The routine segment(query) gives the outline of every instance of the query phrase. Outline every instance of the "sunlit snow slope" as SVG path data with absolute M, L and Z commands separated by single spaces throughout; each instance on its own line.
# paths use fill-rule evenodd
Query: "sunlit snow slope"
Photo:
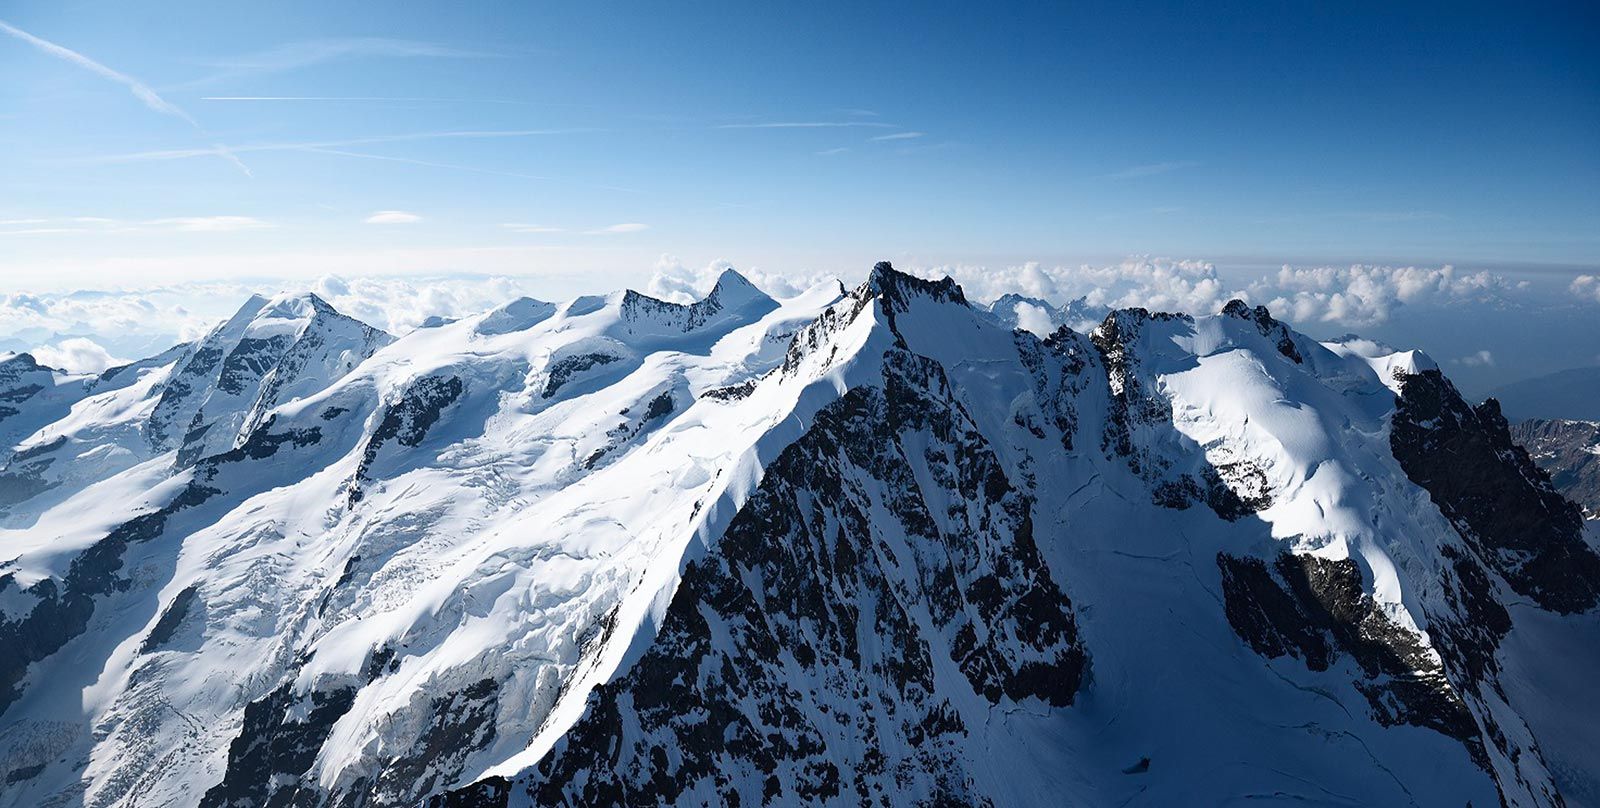
M 199 341 L 98 377 L 66 377 L 20 354 L 0 361 L 0 652 L 0 805 L 130 805 L 1215 804 L 1270 800 L 1335 805 L 1600 805 L 1594 698 L 1600 565 L 1581 515 L 1512 442 L 1495 405 L 1469 406 L 1426 357 L 1353 340 L 1320 345 L 1240 302 L 1205 317 L 1118 310 L 1084 334 L 1060 311 L 1020 298 L 978 310 L 953 282 L 915 279 L 883 264 L 855 291 L 830 283 L 780 303 L 729 271 L 703 301 L 683 306 L 628 292 L 556 303 L 516 299 L 482 315 L 392 338 L 305 296 L 255 300 Z

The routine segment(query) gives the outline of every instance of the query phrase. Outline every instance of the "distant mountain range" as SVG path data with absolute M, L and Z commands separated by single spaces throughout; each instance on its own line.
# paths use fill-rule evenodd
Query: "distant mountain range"
M 1600 366 L 1570 369 L 1521 381 L 1495 389 L 1488 394 L 1499 401 L 1508 418 L 1513 420 L 1538 419 L 1600 420 Z

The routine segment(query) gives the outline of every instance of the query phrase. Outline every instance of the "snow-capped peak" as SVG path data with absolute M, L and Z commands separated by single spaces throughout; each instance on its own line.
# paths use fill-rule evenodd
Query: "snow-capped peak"
M 622 319 L 643 329 L 682 333 L 698 331 L 713 324 L 756 319 L 777 308 L 777 302 L 751 284 L 734 270 L 728 269 L 722 274 L 713 288 L 704 298 L 691 304 L 681 304 L 662 300 L 631 290 L 625 292 L 620 303 Z
M 715 299 L 723 308 L 737 309 L 752 303 L 765 306 L 774 302 L 772 298 L 759 289 L 741 274 L 730 268 L 723 271 L 719 276 L 711 291 L 707 295 L 707 299 Z
M 909 309 L 917 296 L 937 301 L 968 305 L 961 287 L 949 275 L 939 280 L 928 280 L 896 270 L 888 260 L 876 263 L 864 285 L 866 292 L 882 297 L 886 310 L 892 314 Z
M 266 339 L 278 334 L 286 333 L 297 335 L 317 317 L 342 317 L 332 306 L 312 292 L 282 294 L 263 301 L 259 296 L 252 298 L 252 302 L 261 301 L 244 332 L 246 337 L 256 339 Z

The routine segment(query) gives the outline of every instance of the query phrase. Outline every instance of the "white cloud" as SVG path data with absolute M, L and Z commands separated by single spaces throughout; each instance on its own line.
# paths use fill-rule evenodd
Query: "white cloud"
M 1036 262 L 996 269 L 980 266 L 953 265 L 910 269 L 916 274 L 934 278 L 949 275 L 961 284 L 969 299 L 989 302 L 1010 292 L 1058 303 L 1082 297 L 1091 305 L 1115 307 L 1140 306 L 1156 310 L 1192 312 L 1215 312 L 1231 297 L 1250 297 L 1244 290 L 1228 289 L 1210 262 L 1159 258 L 1130 258 L 1118 264 L 1108 266 L 1046 267 Z
M 366 277 L 345 278 L 335 275 L 326 275 L 310 284 L 310 290 L 322 297 L 343 313 L 395 334 L 404 334 L 431 317 L 454 319 L 479 313 L 521 296 L 538 296 L 530 280 L 498 276 L 474 277 L 424 277 L 420 278 Z
M 1041 337 L 1049 336 L 1055 330 L 1048 313 L 1044 308 L 1025 302 L 1018 302 L 1013 309 L 1018 327 Z
M 551 226 L 535 224 L 517 223 L 502 223 L 500 227 L 511 232 L 526 233 L 540 233 L 544 234 L 565 232 L 563 228 Z
M 225 63 L 225 67 L 260 72 L 268 72 L 295 69 L 344 58 L 361 57 L 424 57 L 447 58 L 485 58 L 495 56 L 490 53 L 460 49 L 423 41 L 374 37 L 318 39 L 287 43 L 270 49 L 236 58 Z
M 914 131 L 908 131 L 876 136 L 868 139 L 871 141 L 891 141 L 913 139 L 924 137 L 926 133 Z
M 179 340 L 196 336 L 231 314 L 251 293 L 274 294 L 287 289 L 312 289 L 348 314 L 395 333 L 404 333 L 432 316 L 454 318 L 478 313 L 522 294 L 558 301 L 568 294 L 616 288 L 629 282 L 626 276 L 598 265 L 580 270 L 558 247 L 383 255 L 381 261 L 364 263 L 348 255 L 295 254 L 236 266 L 240 277 L 277 272 L 277 279 L 183 283 L 122 290 L 0 295 L 0 350 L 24 350 L 86 336 L 112 356 L 148 356 Z M 983 303 L 1012 292 L 1061 304 L 1082 296 L 1093 306 L 1144 308 L 1200 314 L 1217 312 L 1230 297 L 1266 303 L 1276 316 L 1295 324 L 1331 323 L 1357 330 L 1387 321 L 1407 306 L 1460 307 L 1469 318 L 1486 307 L 1513 304 L 1529 293 L 1491 273 L 1460 273 L 1448 267 L 1286 267 L 1251 281 L 1227 282 L 1211 263 L 1140 256 L 1111 265 L 1049 266 L 1031 263 L 996 268 L 962 265 L 900 268 L 925 277 L 954 276 L 973 301 Z M 702 297 L 731 263 L 719 260 L 691 269 L 672 256 L 659 256 L 645 292 L 684 303 Z M 758 267 L 740 267 L 740 272 L 773 297 L 788 298 L 835 276 L 830 272 L 767 273 Z M 540 266 L 561 267 L 521 277 L 437 274 L 439 266 L 493 267 L 492 271 L 523 273 Z M 1591 305 L 1600 302 L 1600 276 L 1574 279 L 1572 291 Z M 1473 354 L 1460 360 L 1463 367 L 1510 361 L 1503 356 Z M 151 277 L 132 265 L 119 265 L 99 277 Z M 1038 311 L 1017 311 L 1024 328 L 1040 327 Z M 77 217 L 84 228 L 108 226 L 94 217 Z M 296 267 L 302 280 L 283 280 L 284 266 Z M 847 286 L 861 282 L 866 266 L 847 276 Z M 0 226 L 32 227 L 37 222 L 10 220 Z M 218 258 L 201 256 L 195 267 L 214 266 Z M 372 265 L 416 275 L 378 274 Z M 80 352 L 79 365 L 92 363 Z M 329 270 L 346 274 L 314 276 Z
M 960 265 L 905 268 L 917 275 L 934 278 L 950 275 L 960 283 L 970 299 L 986 302 L 1012 292 L 1060 304 L 1083 296 L 1092 306 L 1131 307 L 1196 314 L 1216 312 L 1232 297 L 1265 305 L 1277 316 L 1294 323 L 1328 323 L 1362 328 L 1385 322 L 1406 305 L 1501 304 L 1528 289 L 1488 271 L 1466 273 L 1449 266 L 1433 268 L 1356 265 L 1345 267 L 1286 267 L 1250 282 L 1226 283 L 1210 262 L 1159 258 L 1132 258 L 1110 266 L 1046 267 L 1036 262 L 999 268 Z M 1573 281 L 1572 293 L 1600 302 L 1600 278 Z
M 54 345 L 42 345 L 33 348 L 29 351 L 39 363 L 49 367 L 76 373 L 98 373 L 117 365 L 126 364 L 127 360 L 115 358 L 102 346 L 89 338 L 75 337 L 62 340 Z
M 1455 363 L 1471 367 L 1487 367 L 1496 365 L 1492 353 L 1488 350 L 1480 350 L 1472 354 L 1453 360 Z
M 460 49 L 423 41 L 374 37 L 315 39 L 287 43 L 269 49 L 227 60 L 219 64 L 220 72 L 185 84 L 189 87 L 210 85 L 241 77 L 290 71 L 333 61 L 362 57 L 437 58 L 492 58 L 497 54 Z
M 850 148 L 844 147 L 836 147 L 815 152 L 816 155 L 821 156 L 830 156 L 848 152 Z
M 174 160 L 211 156 L 225 156 L 239 153 L 330 150 L 351 146 L 447 139 L 483 139 L 531 137 L 594 132 L 591 128 L 569 128 L 563 129 L 507 130 L 463 130 L 422 132 L 349 138 L 336 140 L 254 143 L 232 146 L 218 145 L 206 148 L 164 149 L 104 156 L 95 158 L 90 162 L 107 163 Z M 427 165 L 426 161 L 413 161 L 400 158 L 390 158 L 398 162 L 412 162 Z M 357 156 L 384 159 L 378 156 L 353 154 Z
M 1600 303 L 1600 277 L 1585 274 L 1578 276 L 1570 283 L 1569 288 L 1570 293 L 1583 299 Z
M 1463 273 L 1450 266 L 1431 268 L 1354 265 L 1347 267 L 1282 267 L 1276 275 L 1260 280 L 1251 285 L 1253 293 L 1275 312 L 1289 320 L 1300 322 L 1322 321 L 1354 326 L 1366 326 L 1386 322 L 1397 307 L 1430 302 L 1460 302 L 1508 292 L 1513 288 L 1503 277 L 1486 271 Z
M 422 217 L 414 213 L 396 210 L 386 210 L 376 212 L 364 219 L 364 223 L 381 225 L 408 224 L 420 222 Z
M 709 291 L 724 267 L 732 267 L 731 263 L 721 260 L 714 261 L 702 270 L 693 270 L 686 267 L 675 257 L 663 254 L 658 261 L 645 290 L 648 294 L 663 300 L 681 303 L 692 303 Z
M 65 337 L 88 336 L 112 353 L 127 356 L 148 356 L 181 340 L 194 337 L 233 311 L 255 290 L 243 284 L 219 283 L 162 288 L 0 295 L 0 337 L 10 346 L 22 351 L 40 345 L 57 345 Z
M 615 224 L 586 231 L 590 235 L 616 234 L 621 234 L 638 232 L 650 229 L 648 224 L 636 223 L 623 223 Z
M 475 99 L 457 99 L 433 97 L 374 96 L 204 96 L 200 100 L 212 102 L 369 102 L 396 103 L 445 102 L 466 101 Z

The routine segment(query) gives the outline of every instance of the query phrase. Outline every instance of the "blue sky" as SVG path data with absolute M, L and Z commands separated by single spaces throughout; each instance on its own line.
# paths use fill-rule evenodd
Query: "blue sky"
M 1022 285 L 1056 300 L 1100 289 L 1107 303 L 1203 311 L 1236 294 L 1265 303 L 1314 336 L 1359 332 L 1432 352 L 1471 389 L 1600 360 L 1600 191 L 1600 12 L 1594 4 L 1401 3 L 1191 3 L 895 4 L 200 3 L 57 0 L 0 4 L 0 341 L 9 350 L 56 346 L 69 335 L 92 335 L 115 359 L 193 333 L 252 291 L 316 287 L 394 328 L 431 314 L 458 315 L 518 292 L 552 300 L 629 285 L 661 292 L 702 286 L 726 260 L 772 289 L 832 275 L 852 281 L 882 257 L 925 274 L 954 273 L 978 300 Z
M 5 4 L 0 42 L 0 258 L 18 288 L 246 273 L 461 271 L 641 275 L 663 254 L 785 271 L 850 269 L 884 255 L 928 263 L 1082 262 L 1147 253 L 1237 263 L 1377 261 L 1467 265 L 1552 264 L 1581 271 L 1600 262 L 1600 68 L 1591 46 L 1597 29 L 1592 3 L 1515 9 L 1467 4 L 1223 4 L 1200 14 L 1189 4 L 604 4 L 188 3 L 26 2 Z M 28 35 L 81 54 L 116 77 L 50 51 Z

